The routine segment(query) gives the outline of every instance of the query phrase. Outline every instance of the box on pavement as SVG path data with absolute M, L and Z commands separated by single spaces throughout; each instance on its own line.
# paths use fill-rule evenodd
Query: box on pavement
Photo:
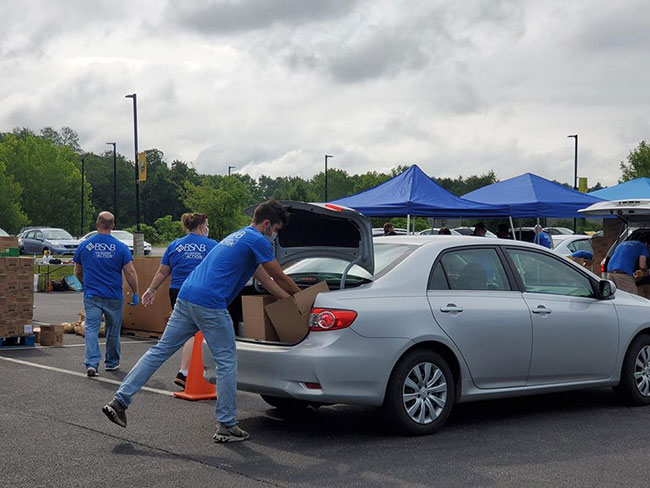
M 318 293 L 329 291 L 328 284 L 324 281 L 303 290 L 294 295 L 274 302 L 266 305 L 265 310 L 268 315 L 280 341 L 291 344 L 299 343 L 308 333 L 309 319 L 312 307 Z
M 60 325 L 48 325 L 42 324 L 40 327 L 40 344 L 44 346 L 63 346 L 64 327 Z
M 248 295 L 242 297 L 243 327 L 243 337 L 268 341 L 279 341 L 278 336 L 265 310 L 265 306 L 275 301 L 274 297 L 270 295 Z

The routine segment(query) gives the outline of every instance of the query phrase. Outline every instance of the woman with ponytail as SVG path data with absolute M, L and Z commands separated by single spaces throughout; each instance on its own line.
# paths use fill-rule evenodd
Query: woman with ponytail
M 182 217 L 182 223 L 187 235 L 172 242 L 167 248 L 162 258 L 161 263 L 149 287 L 143 295 L 142 300 L 143 305 L 147 306 L 154 301 L 157 288 L 171 275 L 171 279 L 169 291 L 169 297 L 173 309 L 182 284 L 189 275 L 202 261 L 217 243 L 213 240 L 208 238 L 209 231 L 208 216 L 202 213 L 185 213 Z M 193 337 L 184 346 L 182 354 L 181 368 L 173 382 L 184 389 L 186 382 L 193 344 Z

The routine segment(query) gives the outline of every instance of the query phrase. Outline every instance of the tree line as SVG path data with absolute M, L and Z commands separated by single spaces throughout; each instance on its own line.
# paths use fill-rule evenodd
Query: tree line
M 21 227 L 29 225 L 46 225 L 64 228 L 74 235 L 80 236 L 93 229 L 98 211 L 109 210 L 116 213 L 117 228 L 132 229 L 135 223 L 135 200 L 134 163 L 122 154 L 117 154 L 117 209 L 113 209 L 113 152 L 109 150 L 100 154 L 81 150 L 77 133 L 67 126 L 58 131 L 48 126 L 37 133 L 27 128 L 18 128 L 6 133 L 0 133 L 0 227 L 11 233 L 17 233 Z M 281 177 L 261 176 L 255 179 L 246 174 L 220 175 L 201 174 L 189 163 L 179 160 L 167 161 L 161 149 L 145 150 L 148 164 L 147 181 L 140 184 L 140 217 L 146 239 L 155 242 L 167 241 L 182 233 L 179 221 L 182 214 L 188 211 L 206 212 L 210 217 L 211 238 L 220 239 L 249 220 L 241 212 L 245 208 L 270 198 L 306 201 L 324 201 L 324 173 L 320 172 L 308 179 L 293 176 Z M 328 198 L 332 200 L 367 190 L 403 172 L 409 167 L 398 163 L 389 173 L 375 171 L 353 175 L 341 169 L 328 169 Z M 483 174 L 453 178 L 433 178 L 439 185 L 457 195 L 461 195 L 499 180 L 493 170 Z M 628 157 L 628 163 L 621 162 L 622 180 L 650 175 L 650 152 L 644 140 Z M 85 160 L 84 198 L 83 205 L 85 220 L 81 228 L 81 157 Z M 415 227 L 424 228 L 428 225 L 425 219 L 417 219 Z M 393 219 L 397 226 L 404 225 L 401 219 Z M 379 219 L 374 224 L 379 226 L 384 219 Z

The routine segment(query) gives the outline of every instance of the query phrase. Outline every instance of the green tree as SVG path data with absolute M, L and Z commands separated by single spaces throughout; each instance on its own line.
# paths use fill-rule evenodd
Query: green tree
M 637 178 L 650 176 L 650 147 L 643 139 L 637 148 L 630 152 L 627 157 L 627 163 L 622 161 L 620 164 L 620 168 L 622 172 L 622 176 L 618 183 L 620 183 L 632 180 Z
M 0 226 L 6 231 L 14 234 L 18 232 L 21 227 L 29 223 L 27 216 L 22 210 L 19 203 L 22 191 L 21 186 L 15 182 L 12 176 L 7 173 L 5 164 L 0 160 Z
M 154 227 L 158 234 L 160 242 L 168 243 L 184 235 L 184 231 L 182 223 L 177 220 L 173 220 L 171 215 L 167 215 L 164 217 L 159 218 L 154 222 Z
M 246 185 L 236 178 L 225 176 L 208 176 L 200 184 L 196 185 L 186 180 L 183 200 L 189 211 L 206 213 L 209 217 L 210 227 L 210 237 L 220 240 L 235 230 L 245 226 L 251 219 L 242 213 L 250 198 L 250 193 Z
M 6 168 L 7 173 L 23 188 L 19 199 L 20 205 L 30 221 L 38 225 L 48 225 L 65 228 L 74 235 L 91 229 L 94 211 L 89 198 L 92 188 L 86 181 L 84 185 L 84 215 L 86 216 L 84 229 L 80 229 L 81 204 L 80 200 L 81 184 L 80 159 L 68 146 L 58 146 L 49 139 L 28 134 L 24 138 L 9 134 L 0 144 L 0 160 Z

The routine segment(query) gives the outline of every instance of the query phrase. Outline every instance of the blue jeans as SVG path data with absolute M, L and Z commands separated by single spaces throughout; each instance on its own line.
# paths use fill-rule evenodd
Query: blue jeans
M 215 414 L 216 420 L 229 427 L 236 424 L 236 391 L 237 357 L 234 331 L 231 317 L 226 309 L 211 309 L 178 299 L 160 341 L 143 355 L 126 377 L 114 396 L 123 406 L 128 407 L 133 397 L 161 365 L 180 348 L 199 330 L 202 332 L 215 361 L 218 393 Z
M 103 314 L 105 318 L 106 342 L 105 367 L 115 367 L 119 365 L 120 361 L 120 336 L 122 320 L 123 300 L 117 299 L 98 297 L 92 297 L 90 298 L 84 298 L 85 322 L 85 364 L 86 368 L 92 367 L 97 369 L 101 360 L 101 354 L 98 342 L 98 338 Z

